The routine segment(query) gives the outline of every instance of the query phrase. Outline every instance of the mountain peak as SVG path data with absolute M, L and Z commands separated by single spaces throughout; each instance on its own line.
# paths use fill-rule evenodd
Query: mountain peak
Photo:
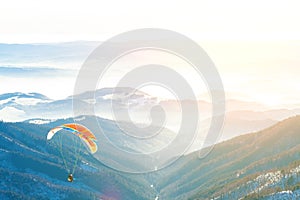
M 0 95 L 0 100 L 3 100 L 14 97 L 19 98 L 34 98 L 46 100 L 51 100 L 48 97 L 42 94 L 38 93 L 31 92 L 29 93 L 15 92 L 13 93 L 7 93 Z

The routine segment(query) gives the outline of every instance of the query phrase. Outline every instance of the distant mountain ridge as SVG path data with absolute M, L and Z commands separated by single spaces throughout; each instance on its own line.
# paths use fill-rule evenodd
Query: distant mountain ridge
M 13 92 L 15 93 L 11 93 L 1 94 L 0 97 L 0 101 L 3 100 L 9 99 L 12 98 L 35 98 L 43 100 L 51 100 L 46 96 L 42 94 L 38 93 L 31 92 L 33 93 L 29 93 Z
M 125 88 L 103 88 L 95 91 L 78 94 L 59 100 L 53 100 L 41 94 L 35 93 L 10 93 L 0 95 L 0 120 L 9 121 L 23 121 L 29 119 L 38 118 L 51 120 L 61 118 L 68 118 L 74 116 L 73 107 L 73 101 L 80 107 L 92 111 L 78 114 L 81 115 L 96 115 L 103 118 L 114 120 L 114 114 L 111 106 L 112 102 L 117 112 L 129 112 L 130 116 L 130 120 L 143 124 L 151 123 L 151 118 L 148 116 L 152 107 L 157 105 L 162 106 L 167 114 L 167 122 L 166 127 L 176 132 L 180 123 L 181 109 L 179 104 L 188 104 L 190 100 L 185 100 L 180 102 L 173 100 L 162 100 L 140 91 L 135 91 L 134 95 L 130 94 L 133 89 L 124 87 Z M 221 141 L 226 140 L 239 135 L 260 130 L 268 127 L 283 119 L 300 114 L 300 109 L 288 110 L 290 109 L 270 109 L 256 103 L 239 101 L 231 99 L 227 101 L 226 117 Z M 210 117 L 212 105 L 208 102 L 200 100 L 198 102 L 200 122 L 199 124 L 200 136 L 205 135 L 210 123 Z M 120 120 L 128 121 L 128 118 L 120 118 Z
M 99 42 L 75 41 L 76 42 L 58 43 L 54 43 L 46 44 L 48 43 L 34 44 L 8 44 L 0 43 L 0 66 L 11 65 L 17 66 L 20 65 L 27 66 L 39 64 L 41 66 L 47 66 L 51 65 L 58 66 L 63 63 L 66 64 L 71 64 L 74 66 L 71 68 L 75 68 L 77 64 L 83 62 L 86 58 L 99 44 Z

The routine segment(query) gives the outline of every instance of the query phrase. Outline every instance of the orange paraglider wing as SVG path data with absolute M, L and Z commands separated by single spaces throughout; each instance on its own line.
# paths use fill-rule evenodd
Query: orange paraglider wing
M 55 128 L 51 129 L 47 135 L 47 140 L 49 140 L 59 131 L 63 129 L 68 131 L 81 138 L 82 141 L 86 144 L 89 149 L 91 153 L 94 153 L 98 150 L 96 142 L 95 144 L 96 139 L 95 135 L 87 128 L 84 126 L 79 124 L 73 123 L 69 123 L 71 124 L 64 124 Z

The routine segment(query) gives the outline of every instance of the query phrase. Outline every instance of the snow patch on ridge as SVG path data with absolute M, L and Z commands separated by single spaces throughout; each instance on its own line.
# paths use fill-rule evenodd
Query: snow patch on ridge
M 0 110 L 0 120 L 11 122 L 15 122 L 20 121 L 23 119 L 24 119 L 26 113 L 22 110 L 20 110 L 16 108 L 8 106 Z
M 54 121 L 55 120 L 47 120 L 37 119 L 33 119 L 35 120 L 30 120 L 29 123 L 34 124 L 47 124 Z
M 16 100 L 15 98 L 15 103 L 19 104 L 20 105 L 35 105 L 39 103 L 47 103 L 51 101 L 47 100 L 43 100 L 35 98 L 17 98 Z

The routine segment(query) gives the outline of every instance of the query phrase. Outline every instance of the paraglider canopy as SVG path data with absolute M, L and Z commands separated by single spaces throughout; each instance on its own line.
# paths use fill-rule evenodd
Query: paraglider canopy
M 63 129 L 68 131 L 79 137 L 81 141 L 82 139 L 89 149 L 91 153 L 95 153 L 97 150 L 97 144 L 95 143 L 96 139 L 95 135 L 87 128 L 84 126 L 79 124 L 71 123 L 69 124 L 64 124 L 55 128 L 51 129 L 47 135 L 47 140 L 51 140 L 54 135 L 59 131 Z

